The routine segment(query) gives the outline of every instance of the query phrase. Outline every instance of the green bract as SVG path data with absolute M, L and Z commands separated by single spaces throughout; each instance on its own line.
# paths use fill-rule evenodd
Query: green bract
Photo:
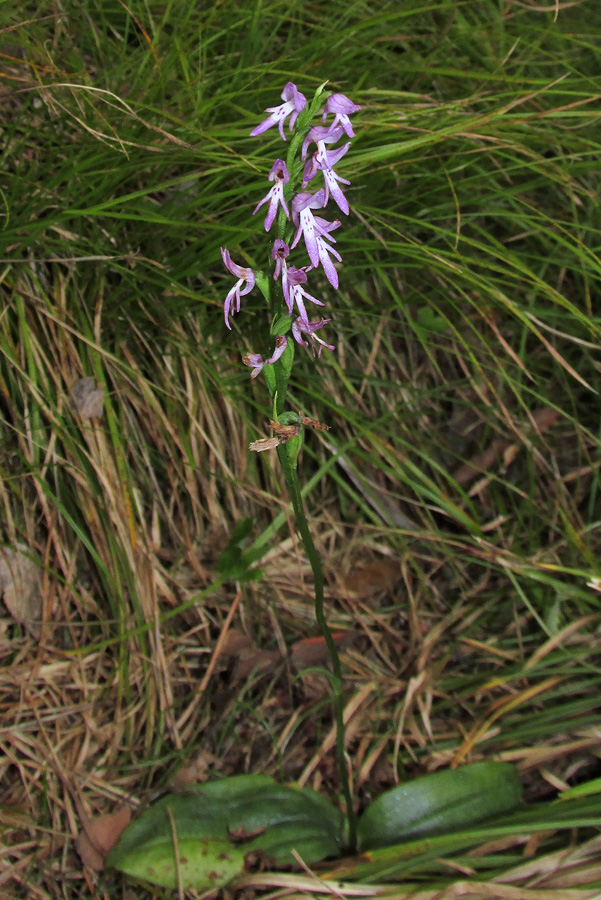
M 358 824 L 359 850 L 367 850 L 382 847 L 431 835 L 451 832 L 515 808 L 521 802 L 522 786 L 515 768 L 510 763 L 490 762 L 479 762 L 451 770 L 446 770 L 427 775 L 383 793 L 363 813 Z
M 222 886 L 263 861 L 276 866 L 295 864 L 294 849 L 307 864 L 339 855 L 341 847 L 342 818 L 340 812 L 312 790 L 279 785 L 269 776 L 243 775 L 204 784 L 180 794 L 168 794 L 148 809 L 126 829 L 107 859 L 107 865 L 152 884 L 174 888 L 180 883 L 186 888 L 202 889 Z

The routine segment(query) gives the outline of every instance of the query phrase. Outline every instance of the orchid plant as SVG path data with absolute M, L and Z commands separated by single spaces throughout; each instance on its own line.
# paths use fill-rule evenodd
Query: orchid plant
M 253 216 L 266 206 L 264 229 L 269 235 L 275 223 L 275 237 L 270 237 L 266 258 L 270 261 L 271 275 L 233 262 L 228 248 L 220 248 L 224 265 L 236 281 L 227 294 L 224 306 L 225 325 L 231 330 L 231 318 L 241 311 L 242 299 L 257 287 L 265 298 L 271 318 L 270 334 L 275 346 L 267 359 L 261 353 L 249 352 L 243 356 L 243 363 L 251 368 L 251 378 L 264 377 L 272 402 L 272 436 L 250 444 L 253 451 L 276 449 L 286 480 L 298 529 L 312 568 L 314 582 L 316 619 L 327 646 L 331 662 L 336 726 L 336 753 L 347 813 L 349 845 L 355 846 L 355 822 L 348 769 L 345 757 L 341 666 L 335 643 L 324 613 L 324 582 L 322 566 L 310 532 L 298 480 L 297 465 L 305 424 L 320 430 L 328 426 L 284 408 L 296 345 L 309 349 L 318 361 L 323 350 L 334 351 L 335 347 L 319 334 L 332 320 L 326 317 L 311 319 L 308 310 L 326 305 L 308 290 L 309 274 L 321 268 L 331 287 L 339 289 L 337 264 L 342 262 L 333 234 L 341 225 L 340 219 L 327 219 L 321 214 L 331 199 L 345 216 L 349 214 L 349 204 L 341 186 L 350 184 L 333 169 L 348 152 L 351 142 L 339 143 L 343 137 L 354 138 L 350 116 L 361 108 L 342 93 L 326 93 L 324 84 L 318 88 L 310 104 L 294 83 L 288 82 L 281 93 L 282 104 L 267 109 L 268 116 L 250 132 L 255 138 L 277 125 L 282 141 L 287 142 L 284 127 L 287 121 L 291 137 L 285 159 L 275 159 L 268 176 L 271 187 L 255 207 Z M 302 238 L 308 259 L 294 258 L 298 265 L 292 264 L 292 251 L 299 255 Z M 321 124 L 313 123 L 321 112 Z
M 348 151 L 351 141 L 339 145 L 344 135 L 354 137 L 350 116 L 361 108 L 339 92 L 324 96 L 324 86 L 319 87 L 310 105 L 294 84 L 288 83 L 281 94 L 283 104 L 267 109 L 268 116 L 250 133 L 256 137 L 276 125 L 285 142 L 285 122 L 293 133 L 285 160 L 276 159 L 269 173 L 270 189 L 255 207 L 254 214 L 266 206 L 265 231 L 275 230 L 266 254 L 270 269 L 266 273 L 234 262 L 227 247 L 221 250 L 226 269 L 236 279 L 225 299 L 224 312 L 227 329 L 232 329 L 231 318 L 241 312 L 242 298 L 258 287 L 270 308 L 270 339 L 275 345 L 270 357 L 249 351 L 242 357 L 253 378 L 264 377 L 272 402 L 272 436 L 250 444 L 254 451 L 276 450 L 284 472 L 297 526 L 313 571 L 316 618 L 330 655 L 336 728 L 336 756 L 347 816 L 314 791 L 296 786 L 279 785 L 268 775 L 240 775 L 201 783 L 184 792 L 168 793 L 148 808 L 123 833 L 106 862 L 132 877 L 183 892 L 185 887 L 210 890 L 234 884 L 240 876 L 247 878 L 257 864 L 281 867 L 301 863 L 304 868 L 329 858 L 333 867 L 326 876 L 327 883 L 347 889 L 339 878 L 383 878 L 416 865 L 415 858 L 430 861 L 434 855 L 472 846 L 490 833 L 474 831 L 474 825 L 519 807 L 523 788 L 514 766 L 506 762 L 477 762 L 452 770 L 436 772 L 392 788 L 371 802 L 356 823 L 345 751 L 341 666 L 333 637 L 324 615 L 324 580 L 320 559 L 311 536 L 296 470 L 304 426 L 326 428 L 319 422 L 284 408 L 296 344 L 310 349 L 317 362 L 323 350 L 335 351 L 319 333 L 332 319 L 311 319 L 307 309 L 325 304 L 308 290 L 309 275 L 321 266 L 331 287 L 338 288 L 337 263 L 342 262 L 332 234 L 342 223 L 319 215 L 331 199 L 345 216 L 350 208 L 341 186 L 350 183 L 333 170 Z M 309 260 L 290 257 L 301 252 L 301 237 Z M 341 853 L 361 854 L 350 860 L 339 860 Z M 314 117 L 321 112 L 322 124 L 312 124 Z M 539 828 L 548 829 L 548 815 Z

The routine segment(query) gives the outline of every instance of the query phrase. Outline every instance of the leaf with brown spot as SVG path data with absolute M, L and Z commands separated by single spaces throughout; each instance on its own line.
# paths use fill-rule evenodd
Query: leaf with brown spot
M 122 806 L 114 813 L 99 816 L 82 822 L 82 830 L 76 839 L 76 849 L 84 865 L 97 871 L 103 870 L 106 857 L 111 849 L 116 845 L 122 832 L 129 824 L 132 815 L 128 806 Z
M 244 873 L 255 873 L 263 871 L 264 869 L 277 864 L 277 860 L 275 858 L 266 856 L 265 852 L 261 849 L 256 849 L 246 853 L 244 857 Z
M 32 557 L 32 553 L 26 545 L 16 543 L 15 547 L 0 547 L 0 593 L 10 614 L 16 621 L 25 626 L 34 637 L 39 637 L 41 630 L 42 609 L 43 605 L 42 596 L 41 567 Z
M 266 833 L 266 828 L 260 827 L 254 829 L 250 831 L 248 831 L 242 827 L 230 830 L 229 828 L 227 832 L 228 839 L 231 843 L 238 844 L 244 843 Z

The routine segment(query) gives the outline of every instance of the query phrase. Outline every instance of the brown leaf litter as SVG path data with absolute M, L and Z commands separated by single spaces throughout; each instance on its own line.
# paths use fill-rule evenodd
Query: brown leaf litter
M 359 599 L 367 599 L 378 593 L 383 593 L 392 590 L 400 579 L 401 573 L 400 566 L 397 560 L 385 557 L 357 566 L 344 578 L 343 584 L 347 592 Z
M 247 678 L 253 671 L 258 672 L 266 671 L 282 660 L 282 656 L 279 650 L 270 651 L 259 648 L 255 641 L 235 627 L 228 632 L 220 655 L 226 660 L 235 661 L 231 679 L 236 682 Z M 330 659 L 325 639 L 321 636 L 302 638 L 291 645 L 289 653 L 292 671 L 299 672 L 307 668 L 325 666 Z M 358 635 L 352 629 L 347 631 L 334 633 L 333 638 L 339 649 L 344 649 L 352 645 Z
M 111 849 L 115 846 L 121 834 L 131 820 L 131 812 L 128 806 L 121 806 L 114 813 L 97 816 L 81 822 L 82 830 L 76 839 L 76 848 L 83 864 L 97 871 L 103 870 L 106 857 Z
M 17 622 L 21 624 L 36 638 L 40 637 L 43 606 L 41 566 L 34 559 L 31 551 L 26 545 L 17 543 L 14 547 L 0 547 L 0 594 L 9 613 Z
M 77 410 L 84 419 L 95 418 L 100 418 L 103 412 L 104 396 L 104 391 L 98 388 L 95 379 L 92 377 L 87 376 L 78 380 L 72 385 L 71 392 L 71 399 L 73 404 Z

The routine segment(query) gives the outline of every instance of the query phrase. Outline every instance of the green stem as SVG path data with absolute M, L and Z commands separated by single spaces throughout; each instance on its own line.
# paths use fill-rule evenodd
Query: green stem
M 325 640 L 333 671 L 332 677 L 336 731 L 336 758 L 347 814 L 349 850 L 355 853 L 356 843 L 356 823 L 344 750 L 345 728 L 343 714 L 344 710 L 340 659 L 331 631 L 327 623 L 324 612 L 324 576 L 320 558 L 313 541 L 306 516 L 295 465 L 290 462 L 287 445 L 283 444 L 277 448 L 278 456 L 283 469 L 289 491 L 297 526 L 313 572 L 315 599 L 315 616 L 322 635 Z

